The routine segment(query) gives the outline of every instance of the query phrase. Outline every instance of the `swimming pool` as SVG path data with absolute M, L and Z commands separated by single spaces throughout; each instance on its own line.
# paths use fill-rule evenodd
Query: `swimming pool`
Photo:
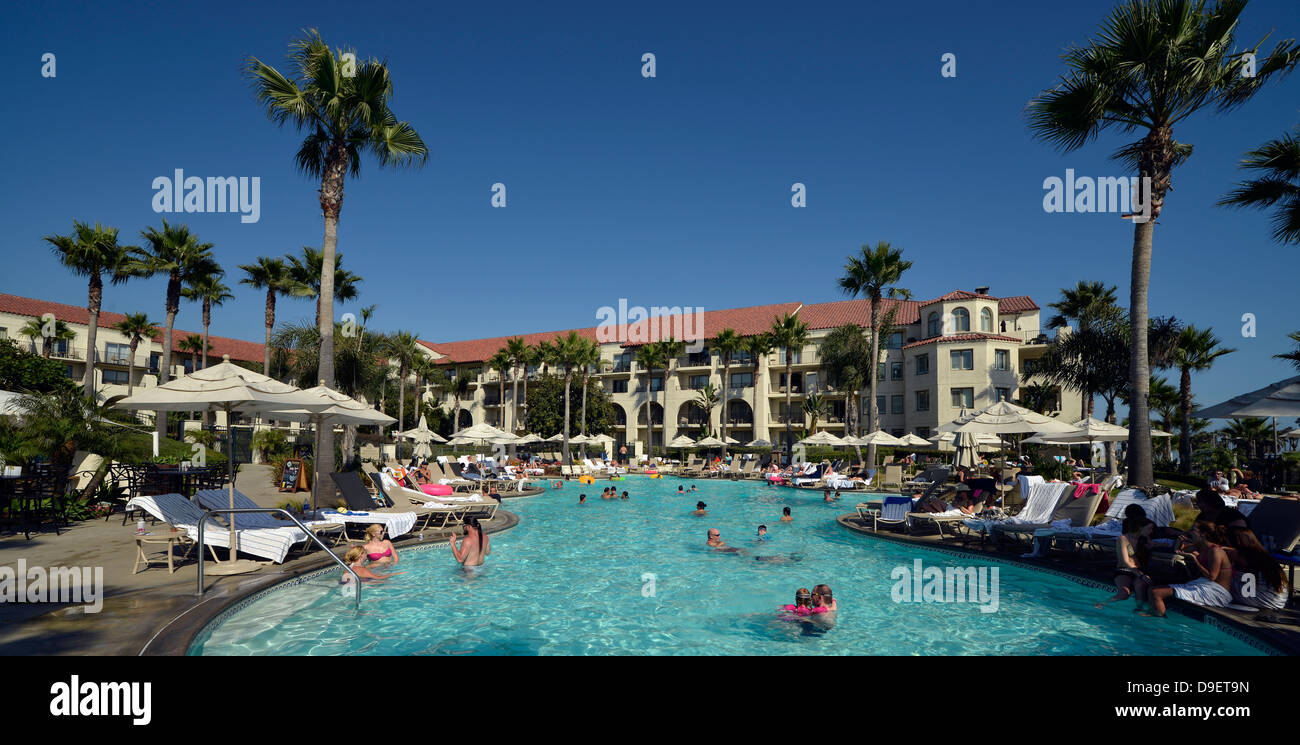
M 1132 602 L 1094 609 L 1111 592 L 1033 569 L 914 547 L 851 533 L 834 522 L 858 500 L 847 494 L 840 504 L 823 504 L 819 492 L 767 487 L 759 482 L 698 481 L 698 493 L 676 494 L 680 480 L 633 477 L 612 484 L 630 492 L 631 500 L 601 501 L 600 488 L 571 483 L 536 497 L 506 501 L 506 508 L 523 518 L 518 528 L 491 537 L 492 554 L 479 574 L 467 575 L 444 548 L 402 550 L 402 575 L 364 586 L 359 615 L 341 594 L 336 569 L 299 584 L 276 588 L 212 622 L 194 641 L 189 653 L 206 655 L 459 654 L 533 655 L 696 654 L 1111 655 L 1115 654 L 1254 655 L 1262 651 L 1217 627 L 1173 613 L 1165 620 L 1135 616 Z M 927 567 L 998 567 L 997 612 L 982 612 L 978 604 L 953 602 L 895 602 L 892 593 L 899 567 L 913 568 L 918 558 Z M 773 609 L 792 600 L 796 588 L 829 583 L 841 608 L 830 631 L 779 619 Z M 709 527 L 718 527 L 726 543 L 746 550 L 746 554 L 718 554 L 704 546 Z M 755 528 L 766 523 L 772 539 L 756 543 Z M 697 499 L 708 503 L 708 517 L 691 516 Z M 755 556 L 798 557 L 785 563 L 755 561 Z M 793 523 L 779 523 L 782 506 L 792 507 Z M 589 504 L 576 505 L 584 491 Z

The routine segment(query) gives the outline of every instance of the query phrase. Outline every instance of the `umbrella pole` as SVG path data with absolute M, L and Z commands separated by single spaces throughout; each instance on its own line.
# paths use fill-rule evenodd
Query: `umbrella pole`
M 229 506 L 230 510 L 235 510 L 234 463 L 234 434 L 232 426 L 232 407 L 229 403 L 225 405 L 228 448 L 227 458 L 229 483 L 228 488 Z M 237 551 L 237 535 L 235 523 L 235 514 L 232 512 L 227 515 L 230 528 L 229 551 L 229 561 L 233 563 L 236 559 Z M 201 545 L 198 550 L 202 551 Z

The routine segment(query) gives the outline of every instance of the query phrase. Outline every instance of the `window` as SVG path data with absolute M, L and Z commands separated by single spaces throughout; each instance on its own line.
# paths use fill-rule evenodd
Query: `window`
M 663 390 L 664 384 L 664 378 L 660 377 L 657 377 L 648 379 L 649 387 L 650 392 L 658 392 Z
M 941 323 L 941 318 L 939 312 L 931 312 L 928 317 L 927 322 L 927 337 L 935 337 L 941 335 L 942 330 Z
M 129 380 L 128 371 L 113 369 L 105 369 L 101 371 L 103 384 L 127 385 Z
M 890 413 L 896 415 L 904 413 L 904 395 L 894 395 L 890 397 Z
M 626 379 L 612 380 L 612 393 L 628 393 L 628 380 Z
M 930 410 L 930 399 L 928 390 L 915 391 L 915 410 L 919 412 L 926 412 Z
M 795 350 L 791 356 L 791 364 L 801 364 L 801 354 L 802 350 Z M 779 352 L 779 365 L 786 365 L 786 351 L 783 347 Z
M 708 385 L 710 376 L 706 374 L 700 375 L 690 375 L 688 385 L 691 390 L 701 390 Z
M 929 427 L 916 427 L 914 433 L 919 437 L 926 439 L 930 438 L 932 434 Z
M 915 357 L 915 371 L 916 375 L 927 375 L 929 371 L 929 363 L 928 354 L 923 354 Z
M 1009 401 L 1011 397 L 1011 392 L 1009 388 L 999 387 L 995 389 L 995 402 Z
M 52 345 L 52 356 L 55 357 L 68 358 L 69 354 L 68 350 L 69 348 L 67 340 L 55 340 Z
M 632 353 L 624 352 L 615 355 L 613 361 L 614 362 L 612 372 L 630 372 L 632 361 L 634 356 Z
M 65 365 L 65 375 L 70 379 L 76 380 L 80 379 L 79 376 L 75 376 L 71 365 Z
M 878 395 L 876 399 L 878 413 L 883 413 L 887 411 L 886 402 L 886 396 Z
M 154 374 L 158 374 L 161 363 L 161 353 L 150 353 L 148 368 L 150 373 Z
M 950 350 L 951 370 L 973 370 L 973 350 L 968 349 L 964 350 Z
M 105 343 L 105 356 L 103 361 L 108 364 L 114 364 L 125 365 L 130 363 L 130 350 L 127 344 Z
M 974 388 L 951 388 L 951 395 L 952 398 L 951 405 L 957 408 L 963 407 L 968 408 L 972 408 L 974 404 Z
M 906 431 L 902 428 L 894 428 L 890 430 L 890 434 L 895 437 L 903 437 Z
M 886 380 L 886 363 L 878 363 L 878 380 L 882 381 Z
M 1036 372 L 1037 368 L 1037 360 L 1024 360 L 1022 363 L 1022 369 L 1027 374 L 1032 374 Z
M 695 353 L 687 354 L 685 361 L 685 366 L 710 366 L 712 363 L 711 353 L 707 348 Z
M 753 375 L 752 371 L 747 373 L 731 373 L 731 387 L 736 388 L 747 388 L 753 386 Z
M 731 359 L 731 364 L 737 366 L 746 366 L 753 365 L 757 362 L 755 356 L 748 352 L 744 351 L 738 351 L 733 353 Z
M 903 379 L 903 361 L 890 362 L 890 374 L 891 380 L 899 381 Z
M 891 334 L 888 340 L 888 349 L 901 349 L 903 345 L 903 332 L 899 331 Z
M 952 332 L 970 332 L 970 318 L 969 311 L 963 308 L 956 308 L 953 312 L 952 316 L 953 320 Z
M 792 383 L 790 386 L 791 392 L 798 393 L 802 391 L 803 374 L 796 372 L 791 374 L 791 378 Z M 785 372 L 779 373 L 779 388 L 784 389 L 787 385 Z
M 8 339 L 8 335 L 7 328 L 3 327 L 0 327 L 0 340 Z
M 991 310 L 987 308 L 983 308 L 980 313 L 980 330 L 983 332 L 993 332 L 993 318 Z
M 994 355 L 994 369 L 996 370 L 1005 371 L 1010 370 L 1010 355 L 1009 350 L 995 350 Z

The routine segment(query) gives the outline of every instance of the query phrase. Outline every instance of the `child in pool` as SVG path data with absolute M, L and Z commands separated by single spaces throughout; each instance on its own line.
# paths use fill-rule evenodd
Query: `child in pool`
M 353 546 L 345 555 L 345 559 L 349 567 L 362 580 L 379 580 L 405 573 L 406 572 L 380 573 L 374 572 L 366 567 L 363 562 L 366 556 L 365 549 L 361 546 Z M 351 584 L 353 575 L 345 572 L 340 580 L 340 584 Z
M 799 588 L 796 593 L 794 604 L 789 604 L 782 606 L 781 610 L 783 610 L 797 616 L 806 616 L 812 614 L 812 596 L 810 592 L 807 588 Z

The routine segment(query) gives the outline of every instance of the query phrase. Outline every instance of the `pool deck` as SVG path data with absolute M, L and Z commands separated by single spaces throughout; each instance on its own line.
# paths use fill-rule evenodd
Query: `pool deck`
M 959 543 L 951 539 L 942 539 L 937 534 L 911 535 L 886 531 L 874 532 L 855 512 L 838 516 L 837 521 L 841 527 L 876 540 L 883 540 L 961 555 L 984 558 L 1057 573 L 1072 578 L 1113 588 L 1111 566 L 1106 564 L 1093 566 L 1079 561 L 1068 553 L 1056 552 L 1043 559 L 1020 558 L 1018 554 L 998 551 L 991 543 L 977 545 Z M 1288 656 L 1300 656 L 1300 611 L 1292 609 L 1283 611 L 1250 613 L 1226 609 L 1206 608 L 1171 598 L 1168 602 L 1170 608 L 1198 620 L 1211 619 L 1235 635 L 1254 637 Z
M 132 575 L 136 554 L 134 524 L 123 525 L 120 513 L 107 520 L 77 521 L 56 536 L 52 531 L 35 534 L 27 541 L 22 534 L 0 536 L 0 566 L 16 567 L 20 558 L 32 567 L 103 567 L 103 607 L 99 613 L 84 613 L 80 605 L 0 603 L 0 655 L 106 655 L 183 654 L 190 637 L 220 611 L 246 594 L 334 563 L 318 548 L 277 564 L 269 563 L 253 573 L 234 576 L 205 575 L 206 592 L 201 600 L 197 598 L 197 549 L 169 575 L 165 564 L 155 564 Z M 236 488 L 260 506 L 272 507 L 289 499 L 271 485 L 267 466 L 245 466 L 236 477 Z M 497 533 L 518 525 L 518 516 L 499 508 L 494 519 L 482 524 L 486 532 Z M 451 531 L 425 531 L 423 544 L 445 543 Z M 420 544 L 415 535 L 393 541 L 398 548 Z M 155 534 L 169 530 L 161 523 L 148 528 Z

